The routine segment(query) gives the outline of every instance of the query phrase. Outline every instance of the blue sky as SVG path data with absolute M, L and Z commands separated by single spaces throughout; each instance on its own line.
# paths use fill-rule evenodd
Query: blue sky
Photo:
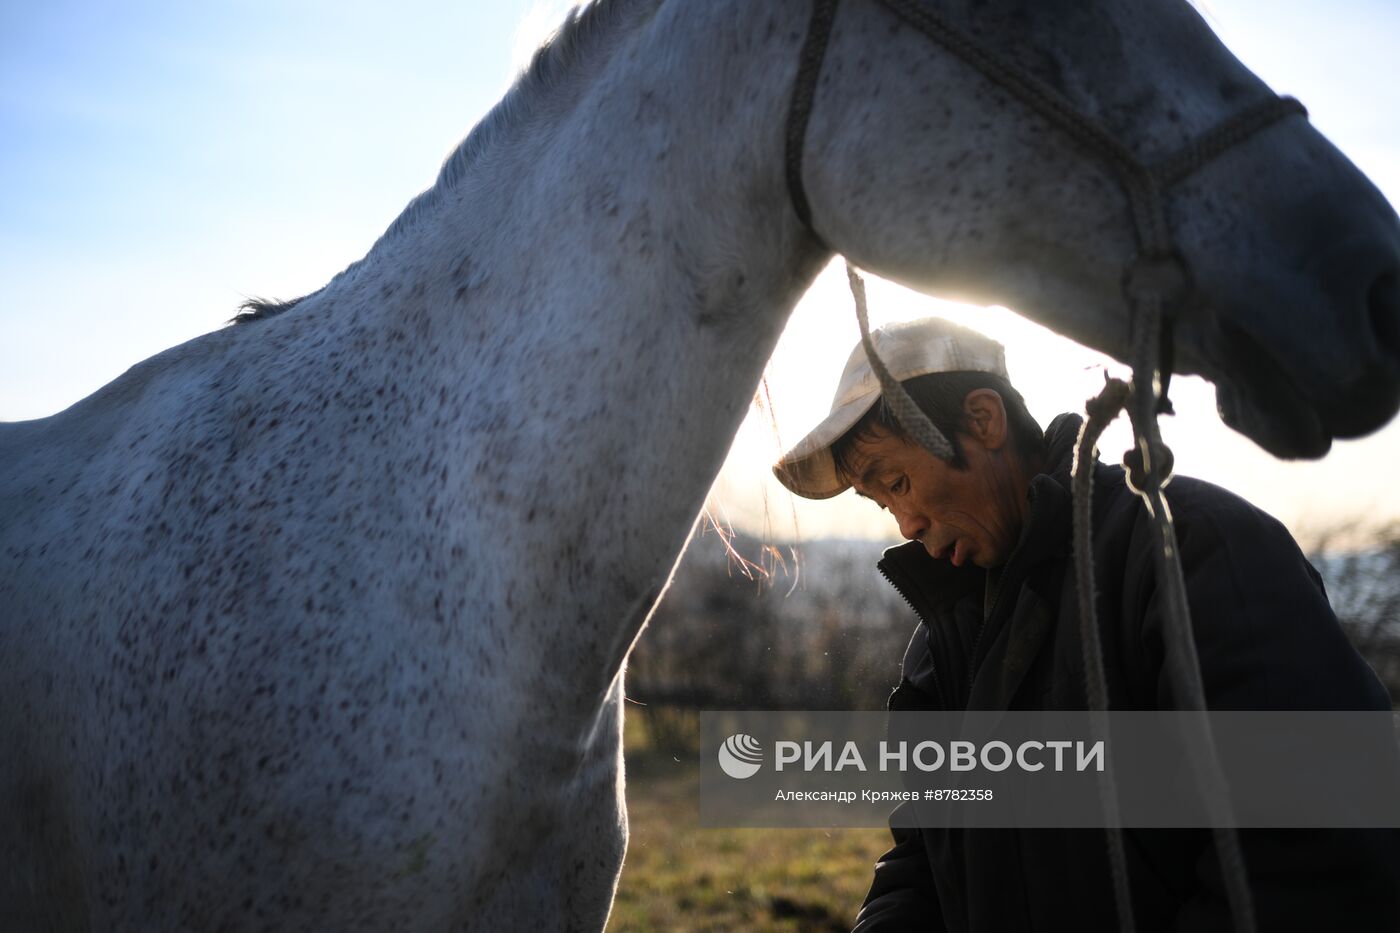
M 68 0 L 38 4 L 6 1 L 0 8 L 0 233 L 0 420 L 50 415 L 91 392 L 142 358 L 221 325 L 245 295 L 292 296 L 312 290 L 363 253 L 412 196 L 431 182 L 443 157 L 504 91 L 527 53 L 566 5 L 559 2 L 269 2 L 103 4 Z M 1300 96 L 1315 120 L 1396 202 L 1400 200 L 1400 2 L 1214 0 L 1205 5 L 1228 44 L 1279 91 Z M 1177 418 L 1178 462 L 1258 500 L 1293 524 L 1347 511 L 1400 518 L 1400 498 L 1368 464 L 1400 458 L 1400 426 L 1301 469 L 1275 465 L 1215 424 L 1204 387 L 1182 390 L 1192 401 L 1189 418 Z M 819 417 L 856 334 L 838 277 L 825 277 L 800 308 L 771 373 L 782 440 L 795 439 Z M 741 519 L 791 510 L 762 479 L 775 452 L 772 431 L 751 423 L 741 435 L 721 485 L 725 506 Z M 880 533 L 853 502 L 801 510 L 804 533 Z M 1045 358 L 1048 337 L 1004 314 L 978 314 L 1008 345 L 1012 362 Z M 939 303 L 874 282 L 872 315 L 878 320 L 939 312 Z M 1060 379 L 1035 374 L 1024 390 L 1047 410 L 1079 405 Z M 1057 348 L 1069 369 L 1098 380 L 1093 354 L 1074 356 Z M 795 375 L 831 370 L 827 382 Z
M 241 2 L 226 4 L 57 2 L 6 5 L 0 19 L 0 259 L 9 297 L 0 315 L 0 418 L 34 417 L 63 408 L 159 349 L 216 327 L 245 294 L 287 295 L 311 290 L 362 253 L 414 194 L 430 183 L 443 156 L 510 83 L 515 28 L 528 11 L 525 2 L 483 5 Z

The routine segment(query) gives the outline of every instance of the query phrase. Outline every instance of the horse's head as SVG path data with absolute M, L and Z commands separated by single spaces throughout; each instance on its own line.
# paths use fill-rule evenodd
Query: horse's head
M 1273 95 L 1228 52 L 1185 0 L 958 0 L 954 2 L 845 0 L 835 18 L 805 138 L 804 182 L 816 230 L 835 248 L 873 271 L 933 294 L 1013 307 L 1086 344 L 1127 360 L 1132 322 L 1122 282 L 1143 238 L 1111 155 L 1046 112 L 1057 98 L 1094 122 L 1123 152 L 1147 166 L 1158 162 Z M 1395 212 L 1367 179 L 1298 114 L 1235 135 L 1206 160 L 1163 189 L 1169 241 L 1189 267 L 1189 291 L 1175 318 L 1176 369 L 1214 380 L 1223 419 L 1278 456 L 1321 456 L 1334 438 L 1361 435 L 1386 423 L 1400 406 L 1400 232 Z M 1003 63 L 1052 93 L 1045 104 L 996 73 Z M 910 21 L 930 12 L 947 22 L 953 36 L 936 42 Z

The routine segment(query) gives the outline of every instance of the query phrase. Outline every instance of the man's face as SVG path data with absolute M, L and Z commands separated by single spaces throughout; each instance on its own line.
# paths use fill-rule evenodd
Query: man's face
M 959 439 L 968 468 L 959 470 L 917 445 L 883 431 L 856 442 L 852 462 L 856 493 L 870 499 L 893 514 L 904 537 L 921 542 L 934 559 L 949 559 L 955 567 L 970 562 L 985 569 L 1003 565 L 1017 543 L 1027 507 L 1027 479 L 1001 442 L 990 448 L 978 437 L 960 434 Z

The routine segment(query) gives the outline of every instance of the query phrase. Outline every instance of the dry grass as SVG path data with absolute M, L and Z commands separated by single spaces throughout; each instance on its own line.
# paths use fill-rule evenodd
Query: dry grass
M 614 933 L 641 931 L 848 931 L 869 885 L 874 862 L 890 846 L 888 830 L 712 829 L 698 826 L 698 766 L 695 754 L 674 757 L 648 745 L 639 715 L 627 716 L 629 849 L 608 929 Z

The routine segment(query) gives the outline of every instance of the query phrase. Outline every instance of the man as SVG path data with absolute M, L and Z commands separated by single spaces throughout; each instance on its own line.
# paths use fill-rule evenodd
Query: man
M 901 680 L 888 701 L 890 710 L 1086 709 L 1071 541 L 1070 469 L 1080 418 L 1061 414 L 1043 434 L 1009 381 L 1000 344 L 965 329 L 932 318 L 873 333 L 878 355 L 956 450 L 947 463 L 910 441 L 880 400 L 878 383 L 859 344 L 847 363 L 829 416 L 774 467 L 779 479 L 797 495 L 824 499 L 851 487 L 893 516 L 908 544 L 887 550 L 878 567 L 915 610 L 920 621 L 903 660 Z M 1344 636 L 1326 600 L 1320 579 L 1282 525 L 1235 495 L 1206 483 L 1179 476 L 1169 490 L 1209 709 L 1389 710 L 1387 692 Z M 858 933 L 904 930 L 989 931 L 1051 930 L 1106 931 L 1118 928 L 1105 835 L 1100 829 L 896 829 L 856 923 Z M 1392 830 L 1244 830 L 1239 833 L 1259 930 L 1400 930 L 1400 858 Z M 1119 467 L 1100 464 L 1094 475 L 1093 559 L 1110 709 L 1175 709 L 1166 666 L 1162 610 L 1154 560 L 1155 532 Z M 1208 830 L 1127 829 L 1124 836 L 1136 930 L 1231 930 L 1224 883 Z

